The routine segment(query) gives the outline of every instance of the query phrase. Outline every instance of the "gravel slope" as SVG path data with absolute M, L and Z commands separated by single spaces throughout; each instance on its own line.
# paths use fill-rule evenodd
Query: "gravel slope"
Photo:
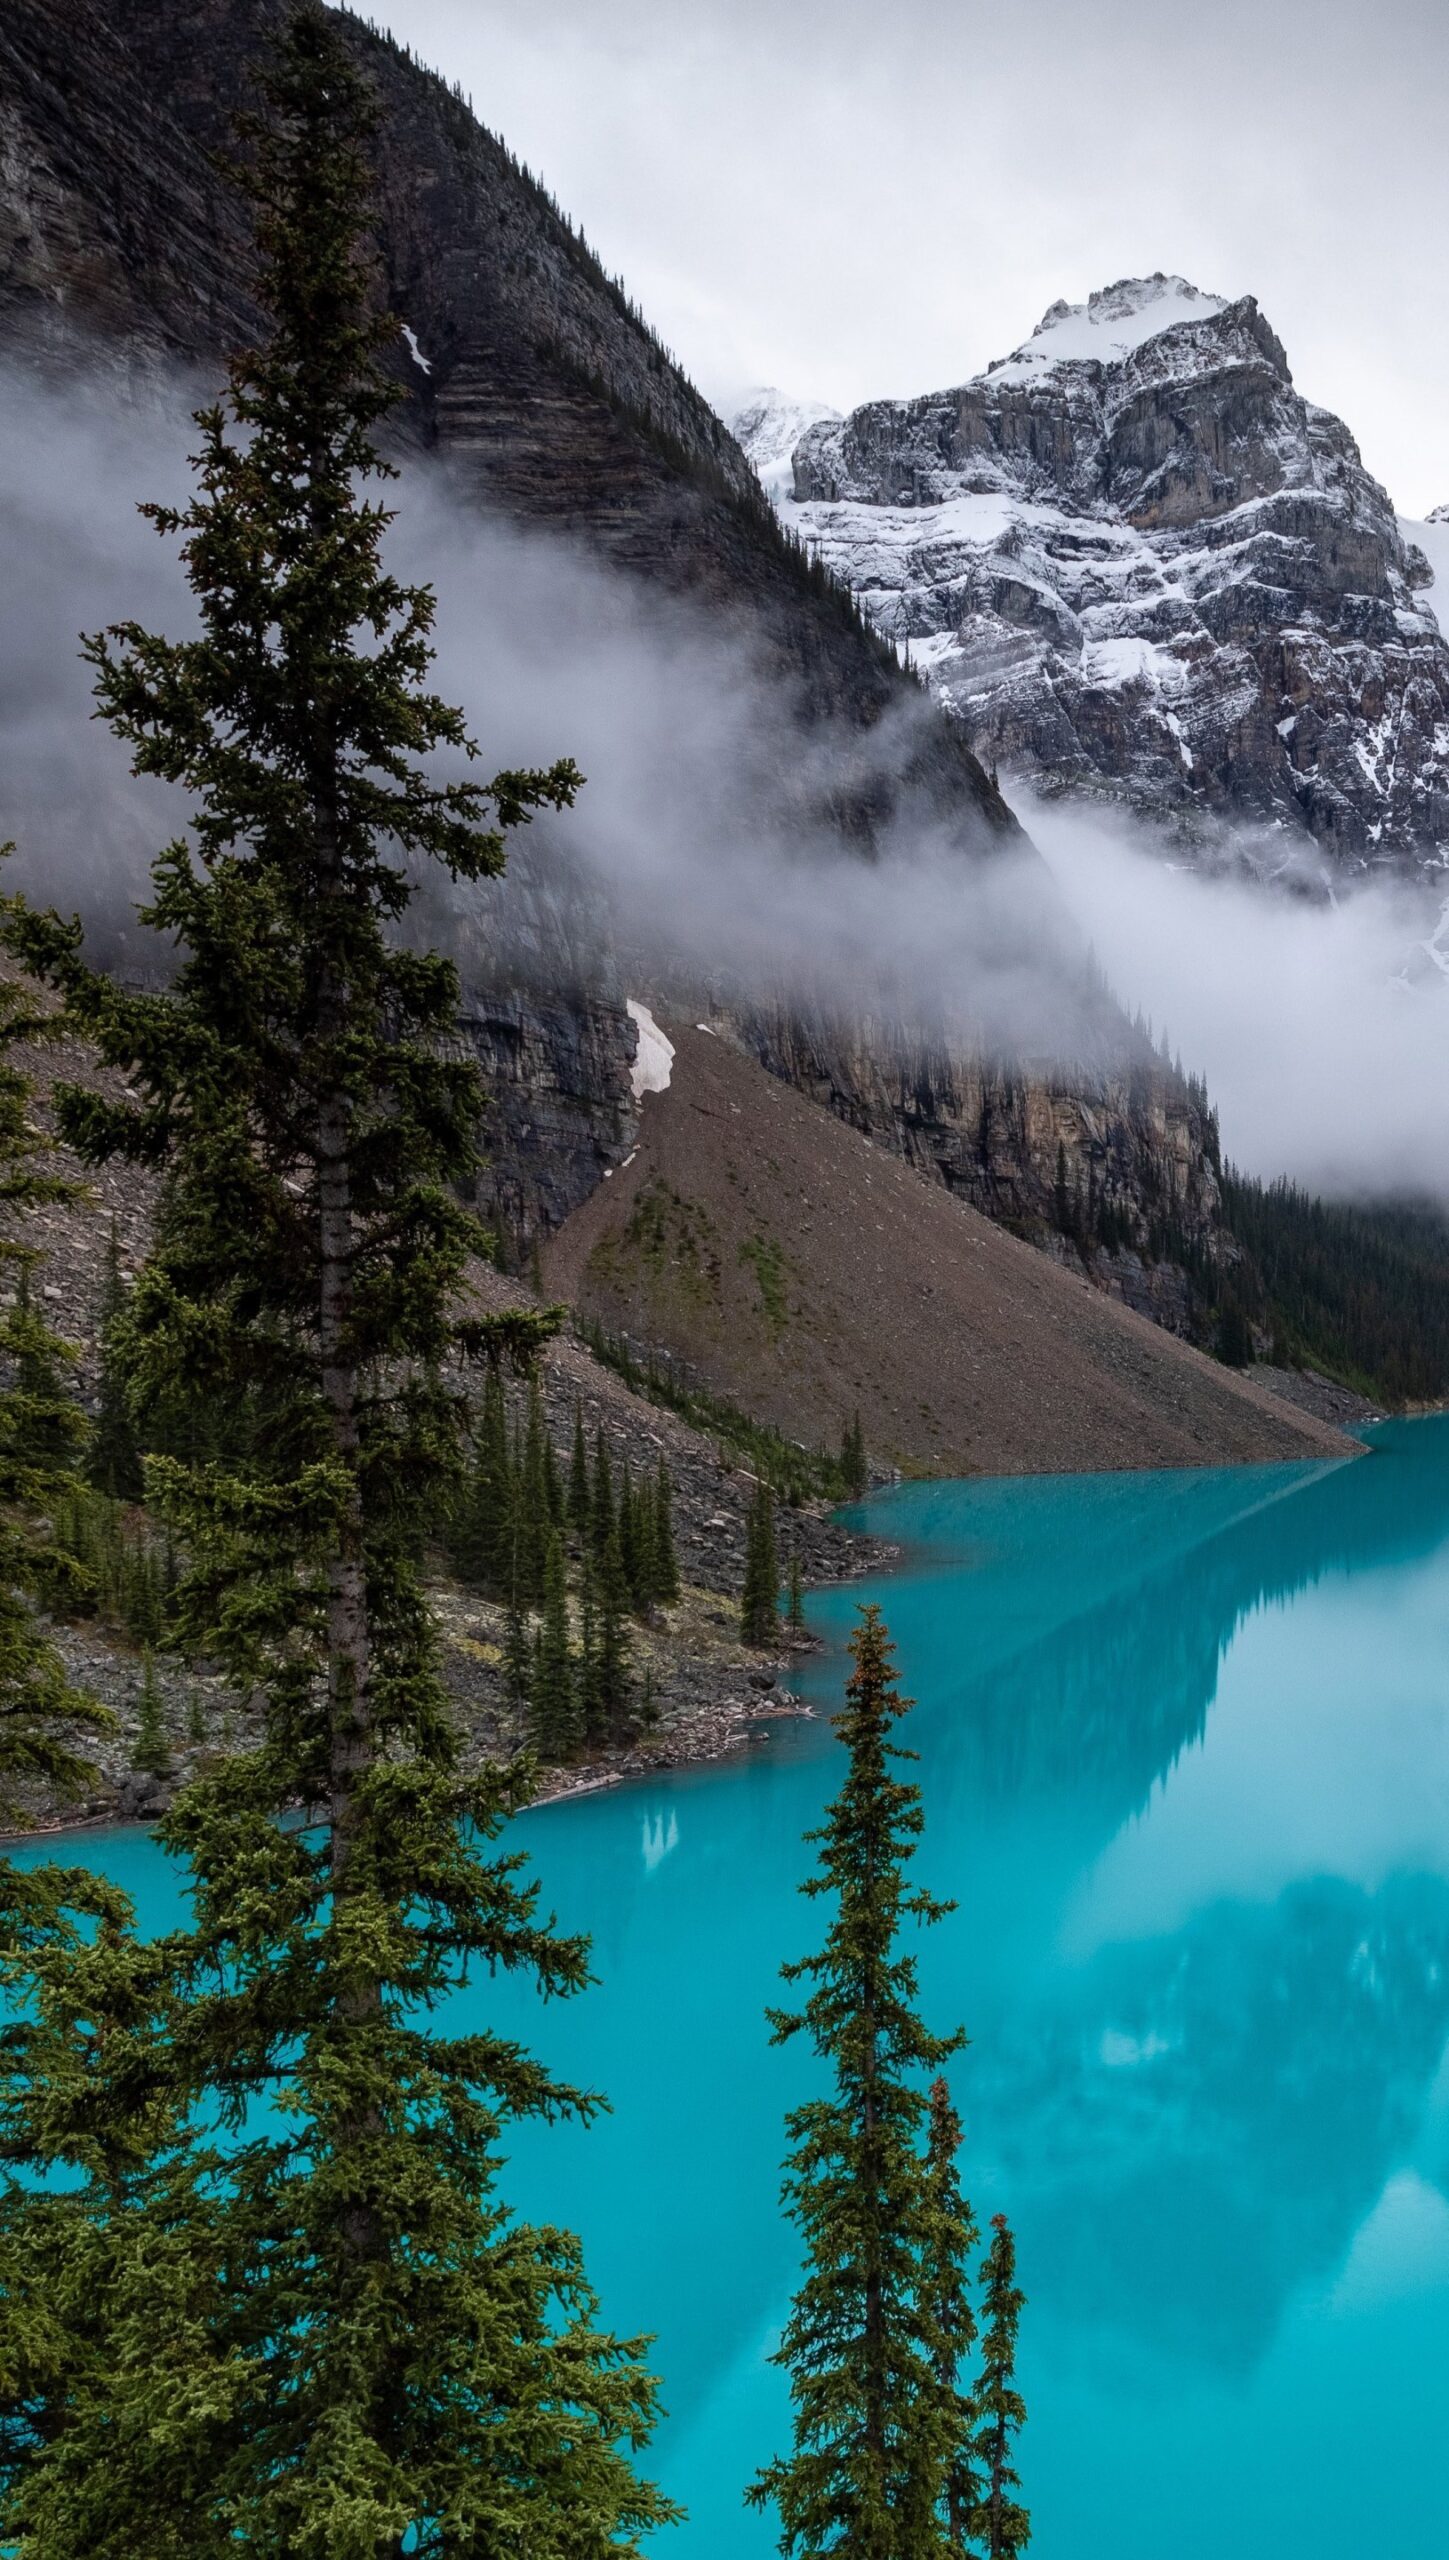
M 645 1096 L 638 1151 L 564 1226 L 544 1256 L 545 1286 L 636 1341 L 665 1347 L 714 1389 L 809 1445 L 833 1440 L 858 1406 L 871 1459 L 911 1471 L 1017 1473 L 1130 1468 L 1349 1455 L 1355 1446 L 1329 1423 L 1289 1406 L 1100 1294 L 765 1073 L 720 1033 L 668 1021 L 677 1052 L 668 1091 Z

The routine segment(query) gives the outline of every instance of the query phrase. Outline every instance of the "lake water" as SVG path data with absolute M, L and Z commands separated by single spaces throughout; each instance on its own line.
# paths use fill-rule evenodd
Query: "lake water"
M 1021 2377 L 1031 2415 L 1020 2453 L 1038 2560 L 1432 2560 L 1449 2542 L 1449 1456 L 1449 1419 L 1383 1428 L 1366 1458 L 1337 1464 L 900 1488 L 853 1515 L 907 1545 L 899 1568 L 872 1585 L 897 1639 L 928 1816 L 920 1875 L 960 1908 L 921 1944 L 924 2005 L 935 2025 L 967 2024 L 973 2044 L 953 2068 L 972 2202 L 1013 2217 L 1026 2291 Z M 691 2516 L 662 2546 L 691 2560 L 748 2560 L 775 2547 L 769 2522 L 741 2508 L 743 2482 L 786 2436 L 783 2380 L 767 2362 L 792 2287 L 793 2237 L 776 2204 L 782 2113 L 802 2089 L 803 2054 L 769 2049 L 762 2017 L 781 1957 L 813 1945 L 821 1915 L 797 1899 L 802 1832 L 817 1816 L 839 1769 L 827 1726 L 794 1724 L 757 1757 L 531 1813 L 520 1826 L 563 1921 L 593 1932 L 598 1989 L 554 2008 L 492 1989 L 488 2006 L 566 2072 L 608 2090 L 615 2112 L 591 2132 L 543 2131 L 519 2143 L 507 2183 L 519 2206 L 577 2226 L 612 2325 L 653 2330 L 669 2411 L 651 2466 Z M 174 1883 L 145 1839 L 115 1833 L 92 1846 L 156 1919 L 174 1906 Z M 858 1590 L 819 1597 L 814 1622 L 835 1646 L 848 1635 Z M 839 1654 L 812 1664 L 807 1686 L 825 1703 L 839 1693 Z

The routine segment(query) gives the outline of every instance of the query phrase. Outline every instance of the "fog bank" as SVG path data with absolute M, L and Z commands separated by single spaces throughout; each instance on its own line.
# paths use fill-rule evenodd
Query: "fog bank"
M 1022 795 L 1015 802 L 1073 912 L 1104 958 L 1113 981 L 1204 1077 L 1219 1111 L 1225 1154 L 1266 1179 L 1282 1173 L 1329 1195 L 1425 1194 L 1449 1203 L 1449 910 L 1442 890 L 1384 882 L 1343 889 L 1333 901 L 1267 892 L 1245 877 L 1205 876 L 1163 856 L 1161 836 L 1123 816 Z
M 426 912 L 475 982 L 535 976 L 633 991 L 696 989 L 728 1002 L 779 1000 L 1073 1069 L 1107 1063 L 1114 1033 L 1084 958 L 1089 943 L 1121 1002 L 1142 1009 L 1208 1083 L 1234 1161 L 1332 1192 L 1449 1191 L 1449 931 L 1428 895 L 1379 885 L 1316 902 L 1185 870 L 1130 821 L 1064 801 L 1023 803 L 1019 812 L 1047 863 L 941 821 L 908 781 L 929 705 L 912 691 L 874 732 L 801 720 L 747 630 L 640 587 L 560 538 L 488 522 L 429 465 L 415 464 L 397 487 L 391 566 L 437 586 L 438 689 L 464 706 L 489 770 L 573 756 L 588 777 L 576 810 L 516 836 L 504 883 L 429 895 Z M 95 719 L 77 634 L 127 615 L 179 637 L 195 620 L 175 552 L 136 512 L 138 499 L 183 497 L 194 431 L 182 383 L 158 406 L 123 405 L 108 382 L 59 391 L 0 376 L 0 836 L 18 840 L 8 883 L 83 914 L 105 959 L 143 966 L 155 948 L 129 918 L 156 849 L 185 823 L 177 795 L 130 778 L 125 752 Z M 828 815 L 842 791 L 884 783 L 895 812 L 872 863 L 847 846 Z

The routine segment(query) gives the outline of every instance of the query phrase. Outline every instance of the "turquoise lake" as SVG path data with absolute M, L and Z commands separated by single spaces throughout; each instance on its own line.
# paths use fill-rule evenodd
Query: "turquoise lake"
M 900 1566 L 870 1583 L 897 1640 L 928 1824 L 918 1872 L 960 1907 L 919 1945 L 927 2015 L 972 2036 L 951 2077 L 966 2124 L 965 2177 L 978 2214 L 1010 2213 L 1027 2293 L 1021 2377 L 1031 2414 L 1020 2452 L 1037 2560 L 1439 2559 L 1449 2539 L 1449 1507 L 1449 1418 L 1382 1428 L 1363 1459 L 1320 1465 L 903 1487 L 850 1516 L 903 1544 Z M 597 1989 L 548 2009 L 505 1986 L 478 1995 L 561 2068 L 608 2091 L 615 2112 L 591 2132 L 542 2131 L 517 2145 L 507 2185 L 520 2207 L 578 2227 L 611 2325 L 653 2331 L 669 2412 L 651 2466 L 691 2515 L 660 2547 L 692 2560 L 744 2560 L 775 2548 L 771 2526 L 739 2503 L 752 2468 L 787 2440 L 784 2382 L 767 2362 L 793 2282 L 794 2243 L 777 2205 L 782 2113 L 804 2087 L 802 2055 L 770 2050 L 763 2021 L 780 1958 L 811 1946 L 821 1918 L 797 1897 L 804 1829 L 817 1818 L 839 1766 L 826 1723 L 783 1724 L 767 1751 L 527 1815 L 518 1827 L 563 1922 L 592 1932 Z M 158 1918 L 175 1906 L 175 1881 L 145 1837 L 115 1833 L 84 1844 Z M 818 1596 L 813 1623 L 838 1649 L 863 1593 Z M 825 1706 L 839 1693 L 837 1649 L 801 1682 Z

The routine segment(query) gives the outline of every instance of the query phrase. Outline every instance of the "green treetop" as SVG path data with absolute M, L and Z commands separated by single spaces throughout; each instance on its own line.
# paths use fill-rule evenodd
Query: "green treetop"
M 945 2551 L 947 2489 L 959 2434 L 954 2389 L 942 2386 L 963 2315 L 939 2290 L 957 2241 L 942 2239 L 940 2186 L 921 2150 L 931 2107 L 923 2081 L 964 2039 L 930 2033 L 916 2012 L 916 1962 L 897 1945 L 902 1923 L 932 1924 L 950 1908 L 905 1880 L 923 1822 L 918 1788 L 893 1775 L 892 1728 L 907 1708 L 896 1687 L 889 1640 L 878 1609 L 866 1608 L 851 1646 L 854 1669 L 836 1728 L 848 1756 L 843 1784 L 817 1832 L 820 1862 L 801 1890 L 829 1900 L 832 1916 L 821 1953 L 783 1967 L 785 1981 L 808 1986 L 801 2010 L 771 2013 L 776 2042 L 804 2034 L 828 2070 L 827 2091 L 791 2112 L 784 2202 L 804 2244 L 805 2269 L 777 2359 L 790 2373 L 794 2450 L 763 2470 L 748 2495 L 779 2510 L 782 2551 L 813 2560 L 848 2551 L 852 2560 L 937 2560 Z
M 148 1494 L 176 1530 L 187 1565 L 175 1605 L 183 1640 L 266 1701 L 263 1739 L 183 1789 L 160 1835 L 192 1871 L 192 1924 L 163 1942 L 148 2100 L 106 2083 L 120 2177 L 95 2228 L 154 2237 L 189 2325 L 185 2400 L 156 2405 L 155 2321 L 114 2326 L 99 2360 L 84 2321 L 64 2327 L 83 2269 L 51 2291 L 53 2354 L 0 2486 L 0 2539 L 55 2560 L 121 2549 L 96 2500 L 128 2519 L 149 2499 L 169 2550 L 363 2560 L 513 2548 L 536 2560 L 597 2560 L 630 2548 L 663 2510 L 629 2458 L 648 2433 L 655 2395 L 637 2344 L 601 2335 L 575 2242 L 517 2222 L 495 2190 L 510 2119 L 592 2113 L 508 2037 L 459 2025 L 452 1995 L 503 1967 L 563 1994 L 587 1980 L 586 1948 L 545 1923 L 516 1859 L 489 1848 L 517 1786 L 462 1771 L 420 1578 L 418 1529 L 460 1486 L 466 1416 L 449 1380 L 459 1360 L 530 1356 L 552 1320 L 462 1314 L 467 1266 L 486 1238 L 459 1202 L 473 1181 L 482 1092 L 455 1042 L 456 972 L 401 930 L 421 874 L 481 883 L 501 870 L 507 829 L 574 796 L 575 768 L 454 780 L 444 768 L 474 754 L 462 717 L 427 690 L 433 598 L 388 573 L 374 431 L 395 395 L 379 359 L 395 336 L 364 260 L 375 109 L 337 15 L 303 0 L 279 41 L 244 177 L 255 211 L 268 342 L 233 366 L 227 399 L 201 414 L 192 502 L 149 512 L 181 544 L 199 629 L 175 644 L 128 623 L 88 646 L 101 709 L 144 773 L 190 794 L 189 830 L 158 857 L 147 920 L 181 958 L 165 994 L 127 992 L 85 966 L 80 923 L 10 909 L 10 946 L 64 997 L 67 1021 L 136 1092 L 132 1102 L 77 1088 L 60 1097 L 63 1133 L 91 1161 L 120 1155 L 165 1170 L 171 1210 L 127 1317 L 140 1388 L 177 1375 L 251 1416 L 244 1463 L 150 1462 Z M 225 2177 L 194 2181 L 174 2223 L 151 2222 L 148 2182 L 186 2151 L 174 2128 L 217 2123 L 229 2142 Z

